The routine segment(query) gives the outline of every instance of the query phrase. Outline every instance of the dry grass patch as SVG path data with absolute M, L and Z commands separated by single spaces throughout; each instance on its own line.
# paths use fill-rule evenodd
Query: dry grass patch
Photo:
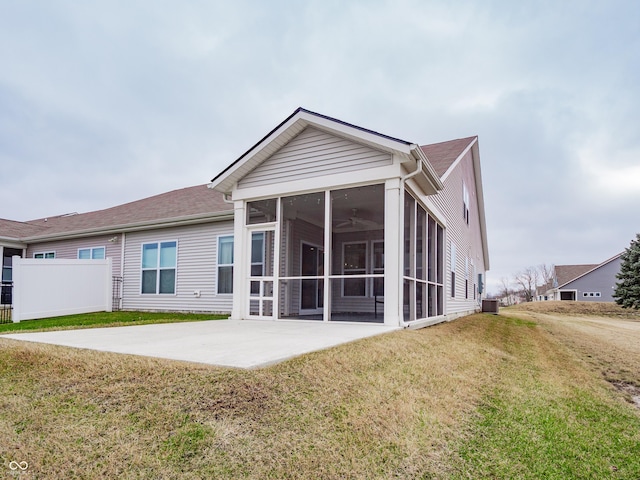
M 516 437 L 528 439 L 520 444 L 541 445 L 525 427 L 536 422 L 522 413 L 549 410 L 549 419 L 574 418 L 579 427 L 565 421 L 565 430 L 575 436 L 601 435 L 598 441 L 605 445 L 618 440 L 622 457 L 640 444 L 618 432 L 630 421 L 623 412 L 612 434 L 580 418 L 573 399 L 589 398 L 598 414 L 616 402 L 570 353 L 533 320 L 477 315 L 418 331 L 406 330 L 367 339 L 307 355 L 265 369 L 245 371 L 0 339 L 0 458 L 5 467 L 12 461 L 27 461 L 32 478 L 324 478 L 328 479 L 419 478 L 481 478 L 487 465 L 506 464 L 505 472 L 520 472 L 528 463 L 518 458 L 508 448 Z M 584 450 L 583 441 L 574 450 L 558 449 L 568 455 Z M 505 429 L 495 419 L 511 419 Z M 562 437 L 563 445 L 573 445 L 572 437 Z M 605 454 L 597 456 L 598 463 L 609 462 Z M 536 464 L 540 458 L 532 455 L 527 462 Z
M 516 314 L 519 312 L 530 312 L 548 314 L 558 314 L 568 316 L 589 316 L 612 317 L 623 318 L 632 321 L 640 322 L 640 311 L 631 309 L 625 309 L 613 302 L 581 302 L 559 301 L 549 301 L 545 302 L 532 302 L 524 303 L 501 309 L 506 315 Z
M 555 339 L 575 352 L 581 360 L 587 363 L 607 380 L 613 384 L 620 386 L 625 384 L 640 389 L 640 311 L 624 309 L 615 304 L 607 303 L 573 302 L 537 302 L 505 310 L 506 314 L 536 321 L 548 331 Z M 570 313 L 558 314 L 559 309 Z M 632 396 L 627 397 L 631 402 Z
M 1 437 L 0 455 L 7 466 L 10 460 L 28 460 L 32 472 L 47 478 L 203 478 L 412 478 L 426 474 L 440 476 L 447 474 L 451 443 L 481 397 L 482 386 L 491 376 L 499 355 L 484 344 L 485 328 L 477 318 L 417 331 L 404 331 L 372 338 L 304 356 L 263 370 L 244 371 L 98 352 L 93 352 L 0 339 Z

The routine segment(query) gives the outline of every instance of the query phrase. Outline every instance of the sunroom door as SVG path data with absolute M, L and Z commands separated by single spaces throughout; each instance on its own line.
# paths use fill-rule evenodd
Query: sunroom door
M 263 229 L 249 231 L 250 241 L 250 261 L 248 281 L 249 283 L 249 318 L 256 318 L 273 319 L 274 305 L 274 253 L 275 229 Z
M 313 277 L 301 280 L 301 298 L 300 311 L 301 315 L 323 314 L 324 284 L 323 279 L 324 253 L 323 248 L 303 242 L 301 250 L 301 274 L 305 277 Z

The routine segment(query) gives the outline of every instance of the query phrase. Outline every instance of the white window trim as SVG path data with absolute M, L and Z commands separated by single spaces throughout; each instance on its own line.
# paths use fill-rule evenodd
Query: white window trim
M 166 240 L 162 240 L 146 242 L 141 243 L 140 248 L 140 287 L 139 291 L 140 295 L 149 296 L 153 295 L 160 296 L 177 296 L 178 266 L 178 260 L 179 244 L 177 239 L 168 239 Z M 175 270 L 174 285 L 174 293 L 159 293 L 160 288 L 159 287 L 160 277 L 159 273 L 161 269 L 159 266 L 160 260 L 161 243 L 170 243 L 174 242 L 176 246 L 176 261 L 173 270 Z M 144 248 L 145 245 L 149 245 L 154 244 L 158 246 L 158 252 L 157 265 L 155 269 L 158 273 L 156 276 L 156 289 L 155 293 L 142 293 L 143 281 L 143 271 L 155 270 L 151 268 L 142 268 Z M 163 268 L 163 270 L 171 270 L 168 268 Z
M 216 265 L 216 284 L 215 289 L 216 295 L 227 296 L 233 296 L 233 283 L 232 281 L 231 292 L 227 293 L 219 293 L 220 267 L 231 267 L 232 279 L 235 274 L 234 270 L 235 250 L 235 239 L 233 233 L 228 235 L 219 235 L 217 238 Z M 220 243 L 222 239 L 226 239 L 231 237 L 233 250 L 232 257 L 232 261 L 230 264 L 224 263 L 220 263 Z
M 45 259 L 56 258 L 56 252 L 54 251 L 43 251 L 41 252 L 34 252 L 33 254 L 33 258 L 38 258 Z M 52 257 L 47 257 L 47 255 L 52 255 Z M 41 257 L 37 257 L 40 256 L 41 254 Z
M 80 251 L 89 250 L 90 252 L 90 259 L 94 259 L 94 251 L 102 249 L 104 252 L 104 257 L 102 258 L 106 258 L 106 247 L 104 246 L 98 246 L 96 247 L 90 247 L 78 248 L 77 251 L 77 259 L 80 259 Z

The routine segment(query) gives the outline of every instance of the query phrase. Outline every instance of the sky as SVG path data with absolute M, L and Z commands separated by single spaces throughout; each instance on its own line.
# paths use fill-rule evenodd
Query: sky
M 24 221 L 59 214 L 97 210 L 172 190 L 208 182 L 300 106 L 353 124 L 422 145 L 478 134 L 491 267 L 486 280 L 490 292 L 519 272 L 536 265 L 599 263 L 623 251 L 640 230 L 640 3 L 635 0 L 491 1 L 370 0 L 170 1 L 159 0 L 29 1 L 0 0 L 0 218 Z

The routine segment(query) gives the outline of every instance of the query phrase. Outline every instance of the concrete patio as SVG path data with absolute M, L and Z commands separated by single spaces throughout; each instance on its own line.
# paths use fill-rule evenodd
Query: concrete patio
M 211 321 L 102 328 L 31 333 L 5 334 L 2 338 L 59 345 L 78 348 L 162 358 L 237 368 L 256 368 L 271 365 L 299 355 L 380 334 L 397 330 L 400 328 L 374 324 L 354 324 L 301 321 L 248 321 L 217 320 Z

